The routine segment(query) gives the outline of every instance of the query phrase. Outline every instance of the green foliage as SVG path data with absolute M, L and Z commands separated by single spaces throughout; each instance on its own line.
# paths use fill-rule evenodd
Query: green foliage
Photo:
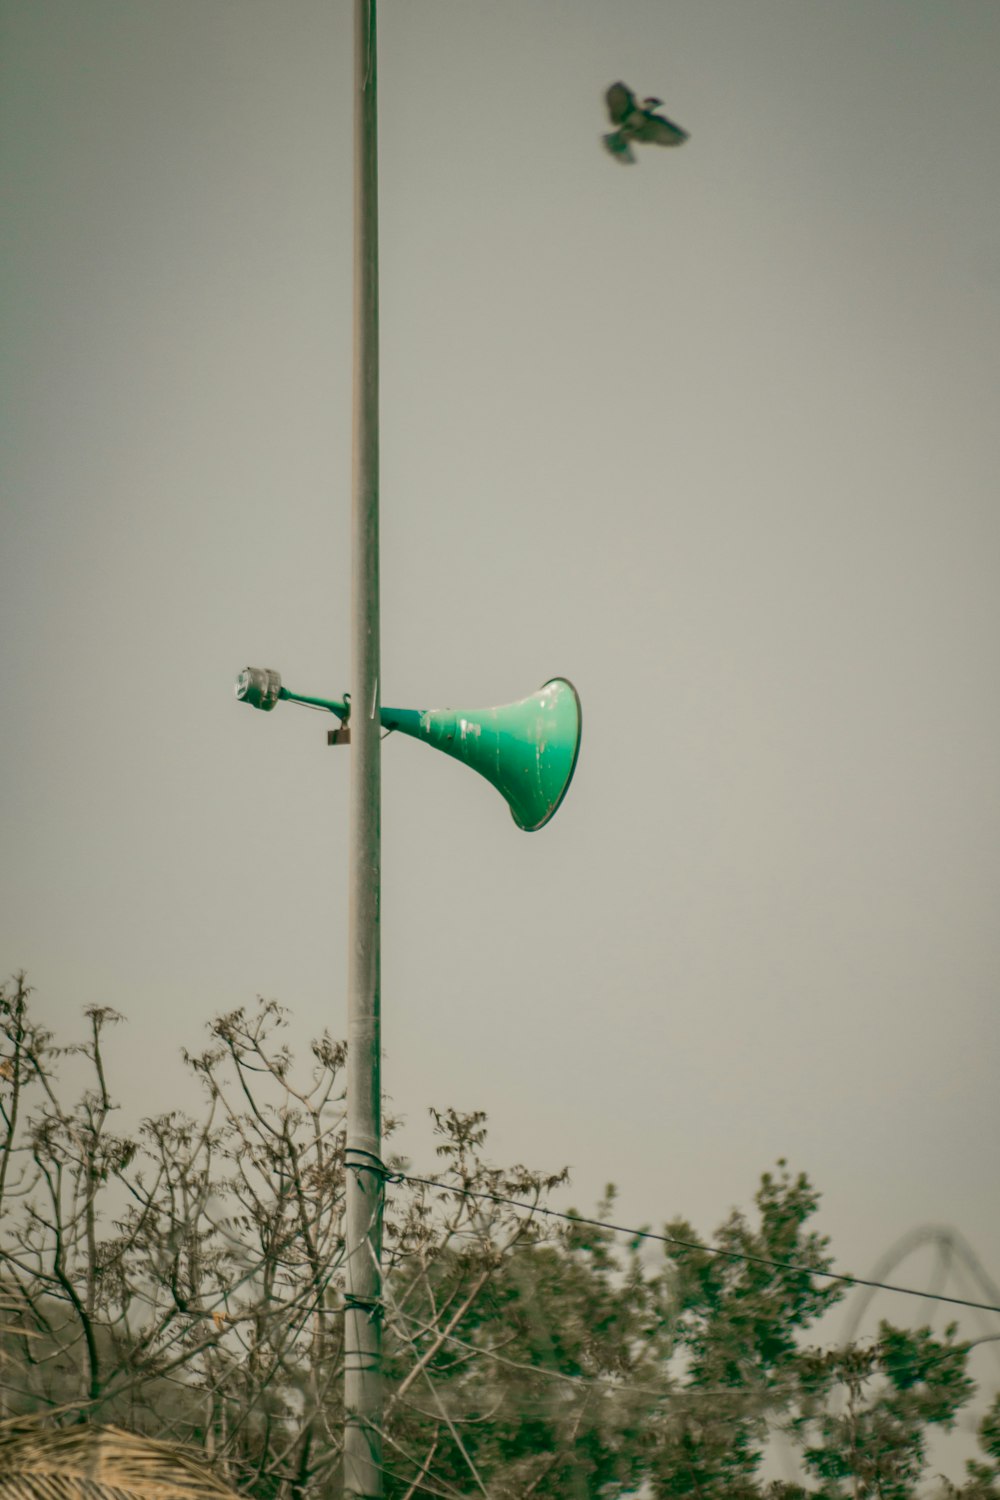
M 514 1209 L 504 1198 L 541 1206 L 567 1175 L 489 1165 L 485 1115 L 434 1111 L 442 1187 L 390 1184 L 385 1225 L 384 1347 L 387 1378 L 383 1434 L 387 1500 L 486 1494 L 493 1500 L 624 1500 L 630 1496 L 708 1500 L 904 1500 L 926 1486 L 928 1434 L 951 1425 L 974 1391 L 957 1333 L 881 1326 L 876 1340 L 843 1348 L 810 1348 L 810 1330 L 844 1292 L 829 1278 L 829 1244 L 810 1227 L 819 1198 L 807 1178 L 781 1163 L 762 1178 L 750 1213 L 733 1212 L 708 1242 L 682 1218 L 666 1223 L 663 1253 L 576 1216 L 568 1223 Z M 0 1392 L 5 1416 L 48 1410 L 55 1422 L 103 1421 L 186 1442 L 253 1500 L 323 1500 L 336 1489 L 341 1447 L 343 1350 L 344 1046 L 321 1037 L 302 1077 L 282 1037 L 286 1017 L 273 1001 L 214 1020 L 207 1049 L 186 1059 L 205 1094 L 199 1119 L 172 1112 L 148 1117 L 130 1134 L 111 1129 L 116 1110 L 105 1077 L 101 1038 L 118 1019 L 110 1010 L 89 1011 L 87 1041 L 64 1048 L 34 1019 L 22 976 L 0 991 Z M 981 1424 L 982 1459 L 938 1492 L 969 1500 L 1000 1500 L 1000 1401 Z M 765 1455 L 776 1433 L 799 1455 L 797 1482 L 768 1481 Z M 63 1069 L 88 1070 L 71 1103 L 63 1103 Z M 594 1218 L 613 1216 L 612 1186 Z
M 957 1487 L 944 1480 L 946 1495 L 966 1500 L 1000 1500 L 1000 1395 L 997 1396 L 979 1424 L 979 1445 L 983 1454 L 988 1461 L 972 1460 L 967 1463 L 967 1478 L 964 1484 Z
M 803 1442 L 806 1467 L 820 1481 L 817 1493 L 824 1496 L 878 1496 L 892 1500 L 911 1495 L 925 1471 L 927 1434 L 932 1426 L 952 1427 L 957 1412 L 972 1396 L 974 1387 L 965 1370 L 966 1347 L 954 1343 L 955 1325 L 946 1329 L 943 1341 L 935 1339 L 927 1328 L 906 1331 L 881 1323 L 878 1340 L 872 1346 L 837 1349 L 810 1358 L 821 1387 L 831 1380 L 840 1388 L 840 1400 L 807 1405 L 795 1421 L 795 1431 Z

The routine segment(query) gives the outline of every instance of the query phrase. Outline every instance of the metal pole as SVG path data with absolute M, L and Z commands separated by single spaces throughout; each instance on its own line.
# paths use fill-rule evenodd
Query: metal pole
M 355 0 L 354 213 L 354 295 L 351 740 L 347 1114 L 344 1486 L 344 1496 L 380 1500 L 383 1494 L 381 1433 L 381 1238 L 382 1222 L 380 1039 L 380 808 L 378 316 L 376 0 Z

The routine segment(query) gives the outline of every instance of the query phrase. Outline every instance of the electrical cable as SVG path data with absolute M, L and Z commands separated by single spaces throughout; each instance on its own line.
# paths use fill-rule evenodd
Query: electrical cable
M 488 1493 L 477 1468 L 444 1404 L 428 1370 L 424 1367 L 421 1373 L 459 1451 L 474 1479 L 478 1488 L 484 1497 L 489 1500 Z M 394 1312 L 399 1315 L 398 1306 L 387 1285 L 383 1289 L 390 1301 Z M 407 1339 L 419 1359 L 419 1353 L 415 1338 L 404 1331 L 403 1336 Z
M 485 1357 L 499 1364 L 527 1373 L 576 1385 L 603 1387 L 619 1393 L 638 1392 L 673 1399 L 732 1398 L 763 1395 L 767 1397 L 795 1394 L 799 1388 L 793 1385 L 778 1387 L 702 1387 L 687 1389 L 667 1385 L 655 1386 L 621 1380 L 614 1377 L 578 1375 L 512 1359 L 489 1348 L 474 1345 L 452 1334 L 441 1334 L 444 1340 L 476 1355 Z M 439 1334 L 433 1324 L 426 1324 L 400 1311 L 396 1303 L 396 1318 L 423 1332 Z M 404 1333 L 404 1337 L 415 1348 L 413 1337 Z
M 941 1294 L 751 1254 L 698 1243 L 645 1229 L 634 1228 L 528 1203 L 502 1195 L 459 1186 L 402 1172 L 386 1171 L 386 1184 L 403 1182 L 438 1189 L 458 1196 L 496 1203 L 534 1215 L 541 1215 L 562 1220 L 571 1224 L 597 1228 L 628 1236 L 633 1239 L 645 1239 L 726 1259 L 823 1278 L 849 1285 L 862 1286 L 1000 1314 L 1000 1306 Z

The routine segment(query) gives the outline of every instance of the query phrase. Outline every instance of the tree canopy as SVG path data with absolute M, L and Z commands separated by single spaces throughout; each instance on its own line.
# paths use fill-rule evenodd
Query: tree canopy
M 579 1217 L 560 1223 L 498 1199 L 542 1207 L 568 1174 L 489 1164 L 485 1116 L 433 1110 L 439 1157 L 435 1186 L 404 1179 L 388 1185 L 384 1238 L 386 1397 L 383 1434 L 387 1500 L 421 1496 L 606 1500 L 646 1497 L 896 1500 L 928 1492 L 974 1500 L 1000 1500 L 1000 1400 L 982 1422 L 981 1456 L 957 1482 L 928 1475 L 928 1436 L 952 1425 L 975 1391 L 957 1329 L 880 1327 L 876 1338 L 826 1349 L 809 1342 L 818 1320 L 843 1294 L 842 1284 L 816 1274 L 832 1269 L 829 1244 L 811 1226 L 819 1198 L 807 1177 L 782 1163 L 762 1177 L 748 1212 L 734 1211 L 708 1240 L 679 1217 L 662 1227 L 676 1241 L 651 1258 L 647 1244 Z M 297 1068 L 283 1036 L 286 1014 L 273 1000 L 214 1019 L 205 1049 L 184 1055 L 205 1099 L 198 1116 L 168 1110 L 121 1130 L 105 1066 L 104 1035 L 120 1018 L 108 1008 L 89 1009 L 85 1040 L 62 1044 L 34 1016 L 29 988 L 19 975 L 0 990 L 0 1414 L 10 1422 L 46 1412 L 54 1424 L 103 1423 L 186 1444 L 228 1484 L 257 1500 L 322 1500 L 336 1492 L 341 1451 L 344 1281 L 344 1046 L 325 1035 L 313 1042 L 307 1066 Z M 778 1439 L 796 1477 L 779 1479 L 770 1456 Z M 615 1198 L 612 1186 L 592 1219 L 607 1220 Z M 61 1079 L 82 1066 L 87 1074 L 74 1090 Z

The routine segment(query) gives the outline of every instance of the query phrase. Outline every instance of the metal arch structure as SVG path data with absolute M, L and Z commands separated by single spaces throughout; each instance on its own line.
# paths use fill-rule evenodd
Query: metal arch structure
M 957 1282 L 961 1295 L 1000 1306 L 1000 1291 L 963 1235 L 951 1225 L 925 1224 L 916 1227 L 899 1237 L 879 1259 L 868 1275 L 871 1281 L 884 1281 L 892 1277 L 897 1267 L 915 1252 L 931 1246 L 935 1253 L 926 1291 L 938 1295 L 943 1293 L 951 1276 Z M 855 1341 L 879 1288 L 858 1286 L 848 1301 L 842 1335 L 843 1343 L 848 1346 Z M 790 1484 L 801 1482 L 797 1460 L 787 1434 L 780 1429 L 772 1429 L 771 1435 L 775 1453 Z M 1000 1330 L 990 1325 L 984 1312 L 975 1310 L 975 1316 L 984 1336 L 967 1340 L 969 1348 L 988 1343 L 995 1357 L 1000 1363 Z
M 942 1294 L 950 1275 L 955 1277 L 964 1296 L 974 1295 L 978 1299 L 1000 1305 L 1000 1288 L 990 1276 L 964 1236 L 953 1225 L 925 1224 L 906 1232 L 882 1255 L 870 1273 L 871 1281 L 886 1281 L 903 1261 L 918 1250 L 930 1247 L 935 1251 L 927 1292 Z M 878 1291 L 875 1287 L 858 1288 L 849 1306 L 843 1332 L 845 1344 L 854 1341 Z M 984 1314 L 977 1311 L 976 1318 L 986 1337 L 981 1341 L 992 1342 L 999 1330 L 989 1325 Z M 1000 1359 L 1000 1341 L 994 1344 L 996 1355 Z

